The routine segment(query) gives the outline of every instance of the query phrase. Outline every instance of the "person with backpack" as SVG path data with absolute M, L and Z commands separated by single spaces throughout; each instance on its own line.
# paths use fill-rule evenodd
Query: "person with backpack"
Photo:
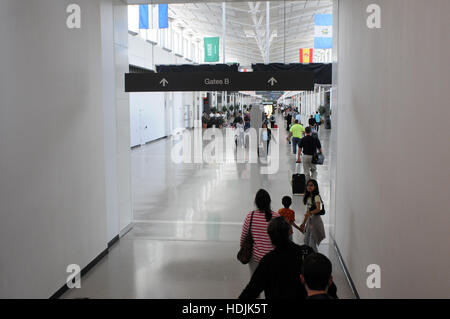
M 323 211 L 323 202 L 320 195 L 319 191 L 319 187 L 317 181 L 312 179 L 307 182 L 306 192 L 303 199 L 303 202 L 307 209 L 303 222 L 300 226 L 300 230 L 304 235 L 304 244 L 309 246 L 316 252 L 318 251 L 318 247 L 323 239 L 326 237 L 325 232 L 324 225 L 320 215 Z
M 257 210 L 248 213 L 244 221 L 240 241 L 241 248 L 248 233 L 253 237 L 253 246 L 252 257 L 249 263 L 250 272 L 253 274 L 257 267 L 260 261 L 266 254 L 274 249 L 267 232 L 267 228 L 270 221 L 274 218 L 279 217 L 278 213 L 271 210 L 271 199 L 269 193 L 263 189 L 259 189 L 256 194 L 254 202 Z
M 321 122 L 321 117 L 318 111 L 316 111 L 315 117 L 316 127 L 316 131 L 319 132 L 319 130 Z
M 271 114 L 270 119 L 271 124 L 271 128 L 274 128 L 276 119 L 275 118 L 274 114 Z
M 305 133 L 305 128 L 300 124 L 299 124 L 298 120 L 295 120 L 295 124 L 291 127 L 289 131 L 288 140 L 292 137 L 293 153 L 295 156 L 297 153 L 297 149 Z

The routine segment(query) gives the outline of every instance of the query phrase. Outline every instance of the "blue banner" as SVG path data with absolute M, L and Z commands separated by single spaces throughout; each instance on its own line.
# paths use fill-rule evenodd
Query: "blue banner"
M 320 26 L 331 26 L 332 24 L 332 14 L 316 14 L 315 17 L 315 25 Z
M 169 25 L 168 20 L 168 4 L 160 4 L 158 5 L 159 17 L 159 29 L 168 28 Z
M 139 29 L 149 29 L 149 16 L 148 5 L 139 5 Z
M 315 14 L 315 30 L 314 49 L 327 49 L 332 48 L 332 14 Z

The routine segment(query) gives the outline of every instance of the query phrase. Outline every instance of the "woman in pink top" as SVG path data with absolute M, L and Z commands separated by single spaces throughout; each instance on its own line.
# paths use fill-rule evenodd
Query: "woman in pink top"
M 271 200 L 269 193 L 265 189 L 260 189 L 255 196 L 255 204 L 258 210 L 248 213 L 245 219 L 241 235 L 240 243 L 242 247 L 244 239 L 247 235 L 251 217 L 253 212 L 253 217 L 251 230 L 251 234 L 254 241 L 252 258 L 249 263 L 251 275 L 255 271 L 261 259 L 269 252 L 274 249 L 274 248 L 268 235 L 267 230 L 268 225 L 272 218 L 279 217 L 278 213 L 272 211 L 270 206 Z

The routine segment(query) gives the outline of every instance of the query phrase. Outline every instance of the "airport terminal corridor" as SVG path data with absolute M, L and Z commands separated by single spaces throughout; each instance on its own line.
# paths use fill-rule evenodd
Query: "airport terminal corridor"
M 305 211 L 302 196 L 292 196 L 290 178 L 294 170 L 303 169 L 296 166 L 292 148 L 286 141 L 285 121 L 278 115 L 280 146 L 280 170 L 274 175 L 260 175 L 259 164 L 232 163 L 212 164 L 177 164 L 172 162 L 170 152 L 174 142 L 169 137 L 132 150 L 132 174 L 134 222 L 132 228 L 112 249 L 106 258 L 99 262 L 83 279 L 82 288 L 66 293 L 62 298 L 107 298 L 230 299 L 237 298 L 250 279 L 249 267 L 240 263 L 236 258 L 243 221 L 246 213 L 255 209 L 253 202 L 258 188 L 265 188 L 271 196 L 274 212 L 282 207 L 281 198 L 286 195 L 293 197 L 292 209 L 296 212 L 296 221 L 300 224 Z M 333 276 L 338 289 L 338 297 L 345 299 L 354 298 L 333 246 L 327 238 L 319 245 L 319 251 L 329 257 L 333 264 Z M 318 180 L 325 207 L 329 207 L 329 170 L 327 159 L 324 165 L 318 166 Z M 329 154 L 329 130 L 321 129 L 319 135 L 326 158 Z M 294 242 L 303 244 L 303 235 L 295 229 Z M 323 219 L 327 229 L 329 216 L 325 215 Z
M 339 299 L 441 299 L 450 297 L 449 255 L 450 160 L 449 133 L 450 51 L 450 0 L 275 0 L 271 1 L 163 0 L 0 0 L 0 298 L 98 299 L 155 299 L 171 305 L 180 300 L 238 303 L 247 296 L 274 299 L 334 299 L 334 281 Z M 257 201 L 259 207 L 252 234 L 257 239 L 242 264 L 237 257 L 238 251 L 252 242 L 241 239 L 242 229 L 247 230 Z M 302 145 L 302 162 L 313 170 L 317 162 L 317 183 L 310 181 L 292 151 L 294 146 Z M 285 195 L 290 196 L 297 226 L 293 229 L 288 197 L 284 199 L 283 218 L 276 218 Z M 251 279 L 264 293 L 243 291 Z M 326 160 L 320 164 L 320 147 Z

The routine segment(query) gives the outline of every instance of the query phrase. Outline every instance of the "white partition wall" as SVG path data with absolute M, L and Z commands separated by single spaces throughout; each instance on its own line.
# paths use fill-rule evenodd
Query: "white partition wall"
M 120 89 L 120 82 L 116 82 L 124 66 L 117 45 L 122 41 L 112 16 L 121 14 L 113 8 L 113 1 L 78 0 L 82 19 L 81 29 L 67 29 L 67 1 L 43 0 L 38 1 L 18 0 L 1 0 L 0 5 L 0 103 L 0 146 L 1 150 L 0 171 L 0 209 L 2 216 L 0 227 L 0 298 L 48 298 L 66 283 L 68 264 L 77 264 L 83 268 L 106 249 L 108 241 L 120 230 L 119 222 L 126 216 L 118 205 L 129 200 L 127 192 L 105 187 L 108 183 L 116 184 L 126 173 L 121 175 L 121 137 L 116 134 L 121 118 L 127 118 L 120 112 L 122 104 L 128 110 L 127 98 Z
M 448 14 L 450 10 L 450 0 L 340 0 L 335 21 L 338 26 L 338 63 L 334 65 L 333 102 L 333 122 L 337 130 L 331 141 L 336 144 L 336 155 L 329 162 L 336 161 L 332 190 L 335 202 L 335 223 L 334 236 L 361 298 L 450 298 L 449 252 L 450 206 L 449 188 L 450 174 L 450 130 L 449 125 L 450 111 L 448 98 L 450 66 L 448 62 L 450 50 Z M 381 29 L 367 28 L 367 6 L 377 3 L 381 9 Z M 381 270 L 381 287 L 370 289 L 366 283 L 368 276 L 367 267 L 373 264 L 379 265 Z
M 193 127 L 194 111 L 194 103 L 198 93 L 190 92 L 170 92 L 168 93 L 156 92 L 150 93 L 130 93 L 130 147 L 141 145 L 158 139 L 163 137 L 172 135 L 174 129 L 183 129 L 187 127 Z M 192 62 L 178 56 L 174 53 L 148 42 L 144 39 L 138 36 L 128 35 L 129 47 L 129 64 L 151 70 L 155 70 L 155 65 L 166 64 L 191 64 Z

